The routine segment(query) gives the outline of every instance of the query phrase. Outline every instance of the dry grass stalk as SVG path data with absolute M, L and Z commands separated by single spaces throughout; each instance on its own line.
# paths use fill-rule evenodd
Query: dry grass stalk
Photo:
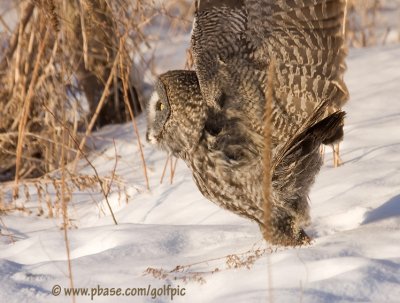
M 115 157 L 113 158 L 115 159 L 114 164 L 112 171 L 111 178 L 110 182 L 103 182 L 103 184 L 106 184 L 106 188 L 105 193 L 106 196 L 109 196 L 114 180 L 116 177 L 116 171 L 118 163 L 118 157 L 116 145 L 114 140 L 113 142 L 114 144 Z M 120 190 L 117 191 L 120 193 Z
M 340 153 L 340 143 L 336 143 L 332 145 L 333 155 L 334 167 L 337 168 L 343 164 L 343 161 L 341 160 Z
M 13 53 L 14 53 L 18 43 L 20 41 L 21 37 L 21 32 L 24 32 L 26 27 L 28 23 L 31 19 L 34 9 L 34 3 L 29 1 L 25 3 L 21 10 L 22 14 L 19 25 L 19 30 L 14 32 L 11 37 L 9 41 L 9 45 L 4 55 L 4 56 L 1 57 L 0 62 L 0 71 L 4 71 L 7 66 L 8 62 L 7 63 L 7 58 L 10 58 Z
M 264 130 L 264 148 L 263 159 L 264 175 L 263 184 L 264 214 L 264 232 L 263 236 L 266 241 L 271 241 L 273 237 L 272 230 L 272 197 L 272 175 L 273 171 L 272 164 L 272 106 L 274 93 L 275 73 L 275 62 L 272 60 L 269 67 L 268 76 L 268 80 L 266 88 L 265 97 L 266 101 L 265 105 Z M 270 257 L 268 253 L 267 258 L 268 288 L 269 302 L 274 302 L 273 297 L 272 269 Z
M 49 36 L 49 30 L 46 30 L 43 40 L 41 41 L 39 50 L 33 72 L 32 73 L 32 77 L 26 97 L 23 104 L 22 115 L 19 125 L 18 130 L 18 140 L 16 152 L 16 163 L 15 182 L 15 186 L 13 194 L 14 198 L 18 198 L 18 192 L 19 172 L 21 164 L 22 149 L 22 145 L 24 141 L 24 137 L 29 113 L 30 111 L 33 92 L 38 76 L 39 68 L 41 61 Z
M 346 34 L 346 22 L 348 14 L 348 1 L 350 0 L 345 0 L 345 9 L 343 23 L 343 30 L 342 32 L 344 38 Z
M 178 161 L 178 160 L 176 157 L 174 162 L 174 157 L 171 155 L 167 155 L 166 161 L 164 165 L 160 180 L 160 184 L 162 184 L 167 170 L 168 165 L 169 163 L 170 171 L 170 175 L 169 182 L 172 186 L 175 175 Z
M 169 155 L 167 155 L 166 161 L 163 169 L 160 181 L 160 184 L 164 183 L 163 182 L 164 176 L 165 178 L 166 170 L 170 160 L 172 161 L 172 157 Z
M 321 145 L 319 150 L 323 164 L 325 161 L 325 149 L 326 151 L 325 145 Z
M 266 101 L 265 105 L 264 130 L 264 147 L 263 160 L 264 174 L 263 187 L 264 209 L 264 238 L 269 242 L 272 238 L 272 226 L 271 222 L 272 208 L 272 162 L 272 108 L 274 89 L 275 65 L 272 60 L 269 67 L 268 76 L 268 80 L 265 95 Z
M 171 169 L 170 182 L 171 186 L 173 184 L 173 180 L 174 180 L 176 170 L 178 161 L 180 159 L 176 158 L 174 163 L 172 166 L 172 162 L 173 158 L 171 161 Z
M 83 43 L 83 61 L 86 69 L 90 68 L 89 67 L 88 58 L 88 43 L 87 32 L 85 24 L 85 17 L 84 19 L 85 13 L 85 7 L 83 3 L 83 1 L 79 1 L 80 11 L 81 30 Z
M 48 186 L 47 183 L 45 189 L 46 197 L 45 195 L 46 204 L 48 208 L 49 214 L 48 212 L 48 217 L 51 218 L 53 218 L 54 217 L 52 204 L 51 197 L 48 190 Z
M 63 134 L 62 137 L 61 159 L 61 199 L 63 223 L 64 239 L 67 256 L 68 272 L 70 287 L 74 288 L 72 268 L 70 252 L 70 247 L 68 235 L 69 222 L 68 209 L 69 195 L 67 195 L 66 175 L 65 152 L 65 147 L 64 149 L 65 141 L 64 143 L 65 138 L 64 134 L 65 132 L 65 128 L 63 128 L 62 131 Z M 65 105 L 62 108 L 62 117 L 63 121 L 62 122 L 65 126 Z M 71 300 L 75 303 L 76 299 L 74 293 Z
M 102 193 L 107 205 L 115 225 L 118 225 L 118 223 L 115 216 L 108 198 L 109 192 L 109 191 L 106 192 L 107 185 L 104 181 L 100 176 L 96 168 L 85 153 L 81 150 L 79 149 L 84 157 L 86 161 L 93 170 L 95 174 L 96 178 L 96 180 L 98 183 Z M 112 175 L 112 181 L 114 180 L 115 172 L 115 170 Z
M 5 195 L 2 187 L 0 187 L 0 214 L 5 213 L 6 211 L 7 205 L 6 207 L 5 199 Z
M 11 243 L 15 243 L 15 240 L 13 235 L 7 227 L 1 217 L 0 218 L 0 225 L 1 223 L 0 230 L 0 236 L 6 236 L 10 238 Z M 3 227 L 6 232 L 6 234 L 5 235 L 3 234 L 1 226 L 3 226 Z M 2 210 L 1 205 L 1 199 L 0 202 L 0 215 L 1 213 L 1 208 Z
M 174 171 L 174 163 L 173 165 L 174 160 L 173 162 L 174 158 L 172 157 L 171 156 L 170 167 L 170 185 L 172 185 L 174 172 L 173 169 Z

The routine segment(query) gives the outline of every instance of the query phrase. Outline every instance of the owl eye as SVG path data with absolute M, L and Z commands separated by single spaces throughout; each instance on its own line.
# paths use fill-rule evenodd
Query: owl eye
M 163 111 L 165 109 L 165 105 L 160 101 L 158 101 L 156 105 L 156 111 Z

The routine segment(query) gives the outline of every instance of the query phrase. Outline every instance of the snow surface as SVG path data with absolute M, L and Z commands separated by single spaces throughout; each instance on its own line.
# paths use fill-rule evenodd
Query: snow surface
M 109 199 L 119 225 L 114 225 L 101 194 L 95 191 L 74 191 L 68 213 L 75 228 L 68 230 L 74 286 L 80 288 L 113 287 L 120 288 L 178 286 L 185 289 L 185 296 L 174 296 L 175 302 L 400 302 L 400 46 L 383 47 L 350 51 L 346 79 L 352 97 L 345 109 L 348 113 L 345 128 L 345 140 L 341 146 L 341 155 L 345 165 L 336 169 L 332 167 L 332 152 L 326 148 L 325 164 L 312 190 L 310 197 L 312 224 L 307 231 L 315 238 L 311 246 L 293 249 L 272 248 L 263 241 L 256 224 L 223 210 L 202 197 L 193 182 L 189 170 L 179 160 L 173 185 L 169 184 L 169 168 L 162 185 L 160 180 L 166 156 L 143 141 L 151 188 L 151 192 L 146 192 L 136 138 L 131 124 L 107 127 L 94 134 L 92 141 L 96 146 L 96 152 L 90 158 L 101 176 L 110 176 L 115 164 L 115 148 L 118 155 L 116 172 L 129 197 L 120 196 L 115 185 Z M 0 302 L 72 302 L 72 298 L 65 295 L 53 296 L 51 292 L 54 285 L 69 287 L 66 251 L 61 219 L 36 216 L 39 197 L 32 185 L 29 201 L 18 200 L 33 212 L 16 212 L 1 216 L 0 255 Z M 92 301 L 90 297 L 78 296 L 76 302 L 170 302 L 170 297 L 133 296 L 127 297 L 95 296 Z M 93 175 L 93 169 L 81 160 L 79 173 Z M 175 57 L 165 61 L 163 68 L 178 67 Z M 145 121 L 142 116 L 138 122 L 144 140 Z M 144 273 L 152 267 L 154 275 Z M 182 49 L 181 63 L 185 57 Z M 161 279 L 156 278 L 157 273 L 162 275 Z

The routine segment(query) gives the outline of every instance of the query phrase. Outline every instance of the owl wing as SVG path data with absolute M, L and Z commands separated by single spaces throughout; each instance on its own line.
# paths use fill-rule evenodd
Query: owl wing
M 347 99 L 347 89 L 343 81 L 345 51 L 343 45 L 343 23 L 345 12 L 345 0 L 201 0 L 196 2 L 196 12 L 192 38 L 192 51 L 202 94 L 210 109 L 215 112 L 222 112 L 229 117 L 238 117 L 253 132 L 262 135 L 266 95 L 268 89 L 273 89 L 272 115 L 274 147 L 283 155 L 298 137 L 308 129 L 340 109 Z M 268 77 L 274 77 L 271 87 L 267 87 Z
M 317 122 L 322 128 L 327 127 L 325 134 L 321 134 L 321 142 L 330 142 L 342 134 L 342 125 L 338 125 L 333 129 L 329 129 L 328 117 L 339 112 L 341 108 L 348 99 L 348 91 L 343 79 L 345 68 L 344 27 L 346 0 L 297 0 L 263 1 L 262 5 L 257 0 L 247 0 L 246 5 L 250 34 L 266 51 L 273 65 L 273 95 L 275 102 L 278 106 L 273 105 L 273 119 L 276 125 L 281 125 L 281 130 L 278 134 L 278 140 L 284 145 L 279 149 L 279 153 L 275 158 L 275 162 L 279 162 L 288 150 L 292 148 Z M 320 122 L 325 120 L 327 125 Z

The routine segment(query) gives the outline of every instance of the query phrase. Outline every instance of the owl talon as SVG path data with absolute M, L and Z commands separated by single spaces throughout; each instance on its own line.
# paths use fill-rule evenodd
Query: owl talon
M 267 241 L 271 243 L 271 244 L 283 246 L 291 246 L 289 247 L 301 246 L 310 245 L 312 240 L 305 232 L 302 228 L 297 234 L 291 233 L 293 234 L 275 234 L 271 237 L 273 238 Z
M 279 218 L 272 221 L 272 226 L 269 227 L 271 231 L 267 231 L 264 226 L 265 225 L 260 225 L 261 230 L 264 237 L 268 242 L 274 245 L 287 246 L 300 246 L 307 245 L 311 244 L 311 239 L 303 229 L 298 227 L 295 223 L 295 218 L 285 213 L 276 215 L 275 213 L 275 218 Z
M 298 234 L 298 242 L 300 246 L 303 245 L 310 245 L 312 240 L 313 239 L 309 236 L 307 234 L 303 229 L 301 229 Z

